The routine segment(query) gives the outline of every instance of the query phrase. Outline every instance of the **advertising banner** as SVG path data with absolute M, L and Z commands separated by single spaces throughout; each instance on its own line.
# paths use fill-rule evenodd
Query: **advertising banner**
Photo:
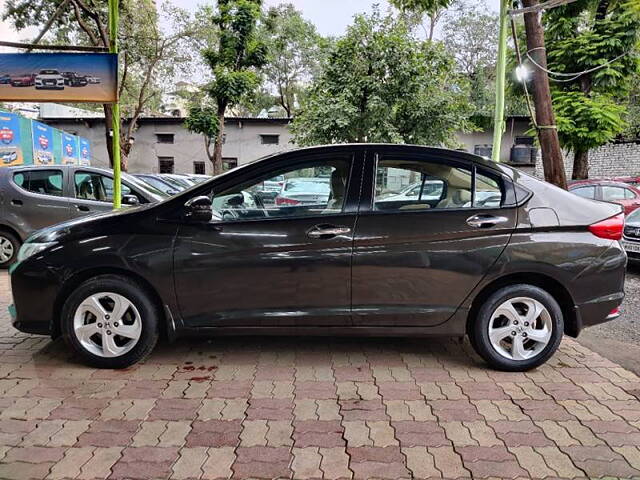
M 9 53 L 0 55 L 0 101 L 63 102 L 88 102 L 111 103 L 117 101 L 117 55 L 104 53 Z
M 0 166 L 7 166 L 20 165 L 24 163 L 24 158 L 21 145 L 19 116 L 11 113 L 0 112 Z
M 54 146 L 54 129 L 49 126 L 36 121 L 32 121 L 33 160 L 35 165 L 50 165 L 54 164 L 54 156 L 53 152 Z
M 89 141 L 83 137 L 79 137 L 80 153 L 80 165 L 90 165 L 91 157 L 91 147 Z
M 61 136 L 62 138 L 62 163 L 66 165 L 70 164 L 74 165 L 79 163 L 79 146 L 78 137 L 68 134 L 63 132 Z

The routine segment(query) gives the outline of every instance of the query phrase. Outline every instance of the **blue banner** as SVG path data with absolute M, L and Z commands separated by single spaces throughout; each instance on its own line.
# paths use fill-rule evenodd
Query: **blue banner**
M 90 165 L 91 159 L 91 146 L 88 140 L 82 137 L 79 137 L 80 153 L 80 157 L 79 155 L 81 165 Z
M 79 164 L 79 146 L 78 137 L 64 133 L 62 133 L 62 164 Z
M 41 102 L 45 101 L 60 102 L 88 102 L 111 103 L 117 101 L 117 73 L 118 63 L 116 54 L 98 53 L 8 53 L 0 55 L 0 101 L 22 101 Z
M 32 121 L 33 156 L 35 165 L 50 165 L 54 164 L 54 156 L 53 152 L 54 146 L 54 130 L 52 127 L 36 121 Z
M 7 166 L 20 165 L 24 163 L 24 156 L 22 151 L 20 133 L 20 125 L 19 116 L 11 113 L 0 112 L 0 166 Z

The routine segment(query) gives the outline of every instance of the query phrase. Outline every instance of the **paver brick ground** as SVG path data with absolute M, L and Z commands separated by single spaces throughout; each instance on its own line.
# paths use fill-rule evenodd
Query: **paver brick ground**
M 121 371 L 96 370 L 83 366 L 60 341 L 17 333 L 10 325 L 6 308 L 10 300 L 7 274 L 0 274 L 0 479 L 193 479 L 250 478 L 340 479 L 463 478 L 640 478 L 640 378 L 567 338 L 549 363 L 527 374 L 489 371 L 466 342 L 439 339 L 239 338 L 182 341 L 160 345 L 144 363 Z

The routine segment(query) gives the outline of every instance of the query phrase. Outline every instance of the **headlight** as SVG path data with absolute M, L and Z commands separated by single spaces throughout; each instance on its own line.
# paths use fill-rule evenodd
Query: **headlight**
M 24 243 L 20 248 L 17 259 L 18 262 L 21 262 L 38 253 L 46 249 L 55 244 L 55 242 L 47 242 L 43 243 Z

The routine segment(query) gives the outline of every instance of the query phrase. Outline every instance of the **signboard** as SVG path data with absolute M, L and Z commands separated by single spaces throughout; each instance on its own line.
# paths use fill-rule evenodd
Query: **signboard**
M 62 163 L 74 165 L 79 163 L 79 146 L 78 137 L 64 133 L 61 134 L 62 142 Z
M 0 112 L 0 166 L 7 166 L 20 165 L 24 163 L 24 157 L 21 145 L 19 116 L 11 113 Z
M 50 165 L 54 164 L 54 156 L 53 152 L 54 144 L 54 129 L 49 126 L 32 120 L 33 161 L 35 165 Z
M 79 159 L 80 165 L 89 165 L 91 158 L 91 147 L 89 141 L 83 137 L 79 137 L 79 145 L 80 149 L 79 154 L 80 152 Z
M 9 53 L 0 55 L 0 101 L 63 102 L 88 102 L 111 103 L 117 101 L 117 55 L 104 53 Z

